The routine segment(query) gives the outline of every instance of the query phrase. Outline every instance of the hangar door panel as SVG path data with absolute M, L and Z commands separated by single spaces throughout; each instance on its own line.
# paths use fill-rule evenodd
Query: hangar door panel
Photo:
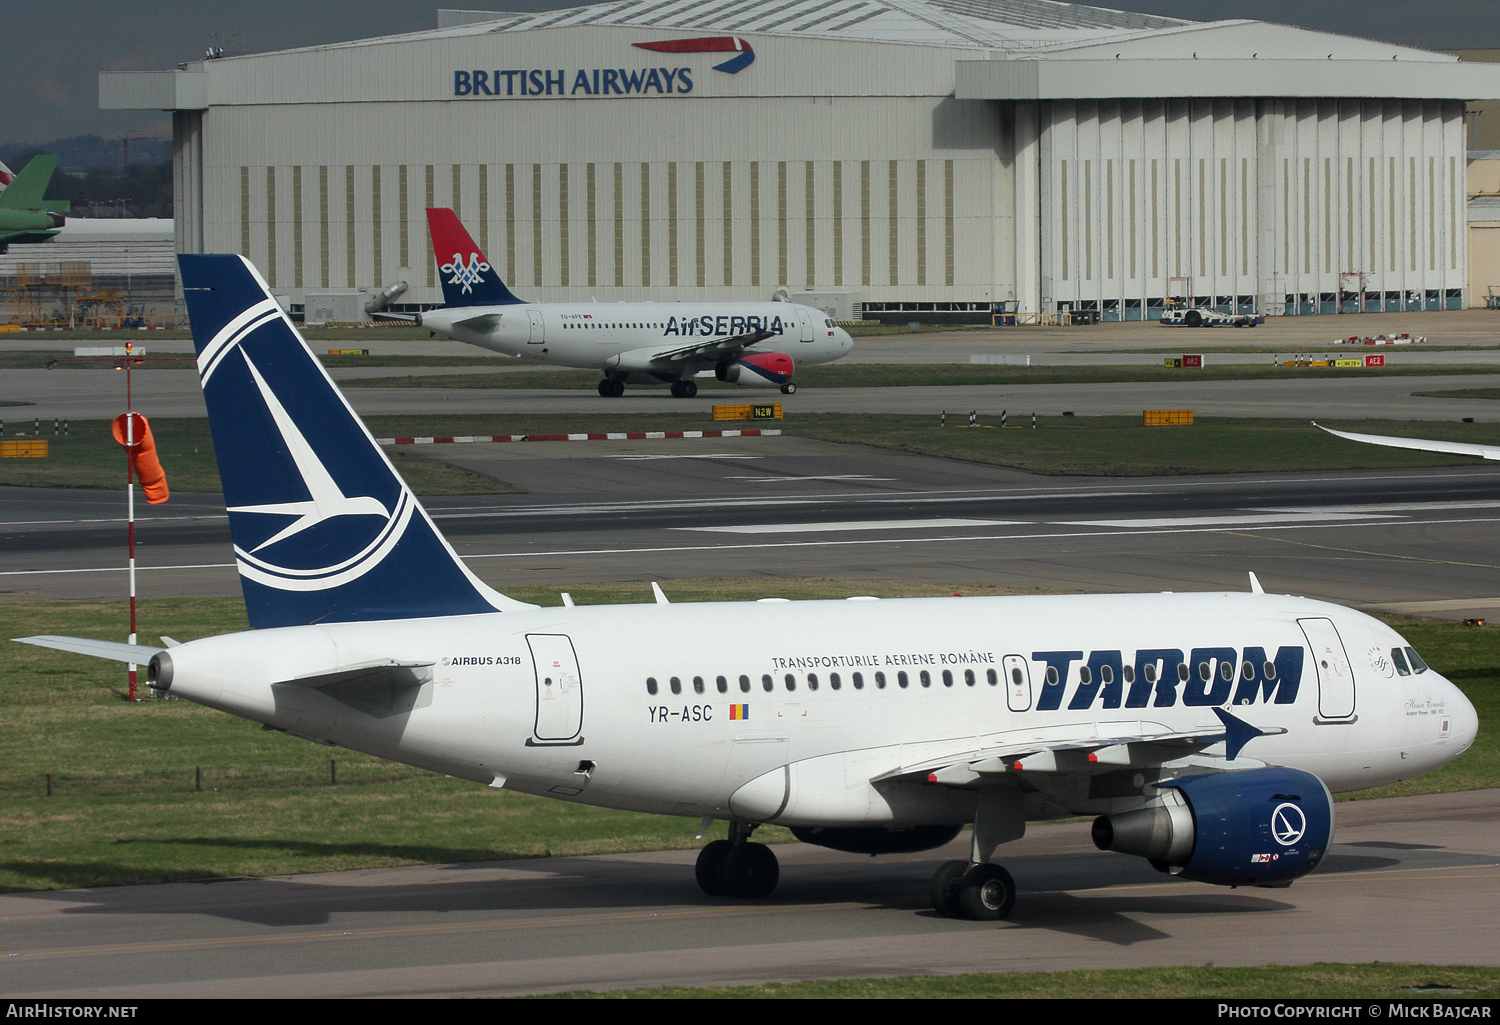
M 581 731 L 583 708 L 583 691 L 580 671 L 575 651 L 567 635 L 527 634 L 527 641 L 532 654 L 536 680 L 536 711 L 534 737 L 539 742 L 566 743 L 578 737 Z

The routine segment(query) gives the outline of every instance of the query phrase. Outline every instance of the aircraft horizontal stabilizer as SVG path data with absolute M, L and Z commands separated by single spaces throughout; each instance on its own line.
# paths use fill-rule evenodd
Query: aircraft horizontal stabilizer
M 159 647 L 54 635 L 36 635 L 22 638 L 12 638 L 14 642 L 22 643 L 122 662 L 144 665 L 149 663 L 152 657 L 166 649 Z
M 435 663 L 419 662 L 380 661 L 344 668 L 334 672 L 299 677 L 276 685 L 281 686 L 296 686 L 320 689 L 342 685 L 367 684 L 373 688 L 398 687 L 414 687 L 430 682 L 432 678 L 431 668 Z

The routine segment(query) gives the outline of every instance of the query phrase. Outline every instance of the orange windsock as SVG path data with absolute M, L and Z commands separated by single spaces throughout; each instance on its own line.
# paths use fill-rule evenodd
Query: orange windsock
M 116 441 L 126 448 L 130 464 L 141 484 L 148 503 L 157 504 L 168 501 L 169 493 L 165 475 L 157 456 L 154 441 L 147 419 L 139 413 L 133 412 L 119 415 L 113 422 L 112 432 Z M 127 442 L 127 421 L 132 419 L 134 424 L 128 424 L 132 441 Z

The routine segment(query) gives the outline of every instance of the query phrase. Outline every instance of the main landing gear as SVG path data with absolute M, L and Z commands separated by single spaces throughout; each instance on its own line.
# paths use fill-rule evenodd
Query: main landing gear
M 625 383 L 623 379 L 615 378 L 604 378 L 598 382 L 598 392 L 601 397 L 621 397 L 625 390 Z
M 728 896 L 751 899 L 765 898 L 773 891 L 779 879 L 779 864 L 773 852 L 766 845 L 749 841 L 749 836 L 758 824 L 730 822 L 729 839 L 712 841 L 702 849 L 696 863 L 696 879 L 703 891 L 711 896 Z
M 672 383 L 671 388 L 671 396 L 678 398 L 692 398 L 696 396 L 698 389 L 695 381 L 688 379 L 681 379 Z
M 990 863 L 972 865 L 964 860 L 947 861 L 937 869 L 931 881 L 931 899 L 933 908 L 943 917 L 964 918 L 980 921 L 996 921 L 1008 917 L 1015 903 L 1016 891 L 1013 879 L 1003 867 Z

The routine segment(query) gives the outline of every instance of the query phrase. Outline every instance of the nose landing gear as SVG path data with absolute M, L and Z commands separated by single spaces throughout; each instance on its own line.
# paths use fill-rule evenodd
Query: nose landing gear
M 625 390 L 625 383 L 623 379 L 617 378 L 603 378 L 598 384 L 598 392 L 601 397 L 619 397 L 623 395 Z
M 698 884 L 709 896 L 729 896 L 750 899 L 765 898 L 774 890 L 779 879 L 779 864 L 773 852 L 766 845 L 749 841 L 749 837 L 757 824 L 738 822 L 730 822 L 730 839 L 712 841 L 703 848 L 697 860 L 695 871 Z

